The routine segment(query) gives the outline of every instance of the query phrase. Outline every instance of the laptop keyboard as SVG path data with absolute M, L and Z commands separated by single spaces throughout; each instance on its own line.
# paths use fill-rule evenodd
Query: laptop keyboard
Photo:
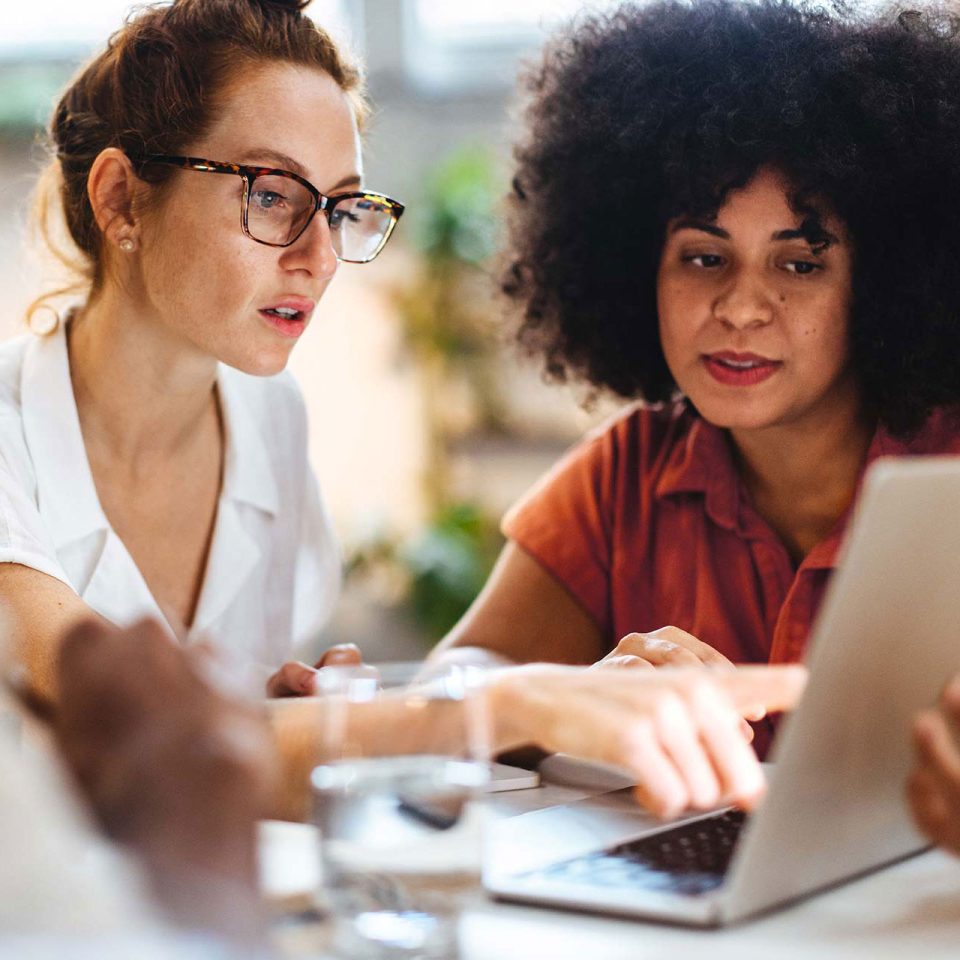
M 627 888 L 641 887 L 692 895 L 706 894 L 721 884 L 728 868 L 739 835 L 746 818 L 743 812 L 733 810 L 622 844 L 608 850 L 582 856 L 524 874 L 524 879 L 558 881 L 595 886 Z

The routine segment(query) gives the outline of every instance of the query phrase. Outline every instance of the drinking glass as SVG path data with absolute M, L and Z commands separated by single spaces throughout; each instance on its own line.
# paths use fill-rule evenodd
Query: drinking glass
M 368 960 L 452 960 L 458 956 L 458 920 L 465 901 L 479 889 L 483 815 L 480 797 L 489 777 L 487 724 L 484 714 L 483 673 L 476 668 L 452 667 L 424 676 L 422 664 L 394 664 L 375 667 L 331 667 L 319 672 L 321 763 L 312 773 L 316 820 L 321 832 L 322 893 L 332 924 L 332 949 L 335 956 Z

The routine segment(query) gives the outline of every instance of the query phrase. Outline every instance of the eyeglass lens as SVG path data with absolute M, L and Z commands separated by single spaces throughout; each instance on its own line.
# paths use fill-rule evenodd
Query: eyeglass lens
M 301 183 L 286 177 L 266 175 L 255 178 L 250 191 L 247 216 L 247 229 L 255 239 L 272 244 L 283 245 L 292 242 L 302 231 L 314 208 L 314 197 Z M 391 207 L 375 198 L 362 196 L 345 199 L 336 203 L 328 217 L 333 248 L 339 259 L 361 262 L 372 258 L 378 251 L 394 220 Z

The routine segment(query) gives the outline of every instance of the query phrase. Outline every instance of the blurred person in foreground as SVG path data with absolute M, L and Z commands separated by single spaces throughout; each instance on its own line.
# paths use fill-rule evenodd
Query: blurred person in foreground
M 502 525 L 508 541 L 486 588 L 434 657 L 650 666 L 799 662 L 834 570 L 864 472 L 877 457 L 960 454 L 960 290 L 955 273 L 960 251 L 960 45 L 954 16 L 935 7 L 902 14 L 841 4 L 661 0 L 579 18 L 555 38 L 527 79 L 528 105 L 510 201 L 511 238 L 503 290 L 520 310 L 519 341 L 543 359 L 546 371 L 638 402 L 579 444 L 509 512 Z M 773 731 L 764 722 L 755 743 L 762 754 Z
M 44 957 L 214 958 L 265 954 L 262 911 L 254 879 L 253 823 L 271 808 L 276 782 L 276 753 L 260 712 L 216 692 L 202 678 L 206 653 L 183 651 L 170 643 L 159 624 L 144 622 L 126 632 L 89 620 L 74 627 L 62 645 L 58 681 L 62 693 L 54 715 L 46 714 L 43 726 L 21 701 L 0 688 L 0 754 L 3 770 L 0 791 L 0 953 Z M 51 731 L 60 749 L 58 755 L 36 744 Z
M 74 626 L 60 647 L 58 709 L 52 720 L 64 771 L 53 769 L 49 757 L 15 747 L 6 729 L 0 735 L 4 776 L 0 782 L 0 948 L 23 937 L 34 955 L 46 946 L 51 956 L 117 955 L 198 957 L 266 954 L 264 918 L 256 882 L 255 821 L 305 805 L 306 772 L 316 761 L 316 717 L 310 700 L 274 702 L 275 715 L 217 691 L 205 677 L 215 676 L 207 649 L 183 650 L 170 643 L 161 625 L 146 620 L 124 631 L 92 620 Z M 731 799 L 750 807 L 763 789 L 756 758 L 738 732 L 740 712 L 747 708 L 789 709 L 800 695 L 805 677 L 800 667 L 761 668 L 711 677 L 701 671 L 621 672 L 607 676 L 577 668 L 535 666 L 494 674 L 487 686 L 495 749 L 533 741 L 552 749 L 579 752 L 638 772 L 645 793 L 671 781 L 660 769 L 671 757 L 690 773 L 693 795 L 720 775 Z M 443 730 L 423 711 L 402 716 L 408 735 L 420 738 L 425 748 Z M 386 703 L 377 715 L 364 714 L 355 734 L 376 736 L 399 706 Z M 82 810 L 130 857 L 119 857 L 97 841 Z

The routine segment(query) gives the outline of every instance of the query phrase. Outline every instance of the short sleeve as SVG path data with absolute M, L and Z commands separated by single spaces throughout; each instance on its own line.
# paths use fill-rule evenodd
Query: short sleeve
M 525 495 L 505 516 L 502 525 L 503 534 L 531 556 L 563 586 L 593 619 L 602 632 L 608 632 L 610 624 L 610 581 L 612 541 L 612 505 L 614 501 L 614 439 L 611 430 L 605 430 L 576 446 Z
M 0 456 L 0 562 L 16 563 L 32 568 L 61 581 L 72 589 L 75 589 L 58 559 L 52 542 L 35 502 L 15 476 L 4 459 Z
M 293 634 L 297 649 L 308 648 L 312 654 L 319 635 L 329 620 L 338 598 L 342 579 L 342 568 L 340 548 L 326 507 L 322 499 L 315 474 L 307 462 L 304 490 L 299 542 L 295 568 Z

